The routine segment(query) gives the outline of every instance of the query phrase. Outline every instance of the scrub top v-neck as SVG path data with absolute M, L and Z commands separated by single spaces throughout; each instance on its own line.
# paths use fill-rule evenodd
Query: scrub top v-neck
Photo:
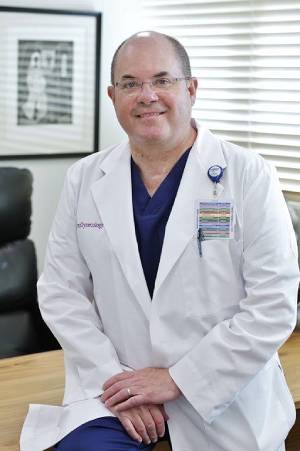
M 138 166 L 131 160 L 132 196 L 134 218 L 136 235 L 141 262 L 150 295 L 152 299 L 154 289 L 155 281 L 160 259 L 164 237 L 166 225 L 173 206 L 190 150 L 189 147 L 183 154 L 157 189 L 151 198 L 141 178 Z

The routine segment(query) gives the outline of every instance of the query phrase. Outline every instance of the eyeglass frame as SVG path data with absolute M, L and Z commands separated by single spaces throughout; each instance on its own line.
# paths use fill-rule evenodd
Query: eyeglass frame
M 135 80 L 138 84 L 136 87 L 132 88 L 121 88 L 120 85 L 121 81 L 114 83 L 113 86 L 118 88 L 123 92 L 129 94 L 133 94 L 137 92 L 139 91 L 137 90 L 142 90 L 144 84 L 149 84 L 152 90 L 156 92 L 161 90 L 162 91 L 166 91 L 170 88 L 174 86 L 178 81 L 190 81 L 194 79 L 194 77 L 190 76 L 187 77 L 164 77 L 154 78 L 153 80 L 149 81 L 139 81 L 135 79 L 127 78 L 129 79 L 123 80 L 129 82 Z M 170 85 L 165 89 L 162 87 L 154 86 L 153 82 L 154 83 L 163 79 L 167 79 L 171 81 Z

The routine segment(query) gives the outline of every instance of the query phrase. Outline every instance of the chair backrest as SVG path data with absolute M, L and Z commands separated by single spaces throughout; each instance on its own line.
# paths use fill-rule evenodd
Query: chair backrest
M 31 200 L 33 180 L 31 172 L 27 169 L 21 169 L 10 167 L 0 167 L 0 245 L 25 238 L 29 235 L 31 223 Z
M 10 167 L 0 167 L 0 174 L 0 358 L 20 355 L 58 348 L 58 344 L 41 318 L 38 307 L 36 287 L 37 277 L 37 267 L 35 247 L 32 241 L 28 238 L 31 224 L 31 201 L 33 178 L 29 170 Z

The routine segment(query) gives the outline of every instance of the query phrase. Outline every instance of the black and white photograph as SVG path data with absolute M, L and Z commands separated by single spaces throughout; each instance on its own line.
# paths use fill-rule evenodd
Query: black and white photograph
M 84 155 L 98 151 L 99 121 L 99 87 L 101 35 L 101 14 L 89 12 L 7 7 L 0 7 L 0 66 L 4 68 L 0 76 L 2 99 L 0 103 L 0 158 L 60 156 Z
M 20 40 L 18 43 L 18 125 L 45 124 L 72 124 L 73 97 L 73 83 L 74 47 L 73 42 L 63 41 L 24 41 Z

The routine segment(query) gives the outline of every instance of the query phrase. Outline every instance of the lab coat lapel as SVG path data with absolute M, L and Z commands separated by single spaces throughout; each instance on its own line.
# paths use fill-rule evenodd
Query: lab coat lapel
M 166 227 L 164 241 L 153 296 L 153 301 L 160 287 L 167 277 L 172 268 L 180 257 L 188 243 L 197 236 L 197 219 L 196 215 L 197 201 L 204 200 L 213 199 L 213 192 L 214 186 L 207 174 L 207 170 L 214 165 L 219 165 L 224 169 L 226 165 L 220 142 L 220 141 L 207 130 L 201 127 L 198 131 L 198 136 L 190 152 L 173 207 Z M 217 199 L 224 190 L 222 183 L 217 183 Z
M 131 180 L 130 155 L 129 145 L 123 144 L 115 150 L 101 163 L 100 168 L 105 174 L 96 182 L 92 185 L 91 189 L 94 200 L 111 243 L 122 268 L 124 274 L 131 288 L 147 317 L 150 313 L 151 301 L 147 287 L 141 263 L 138 248 L 135 231 L 132 203 Z

